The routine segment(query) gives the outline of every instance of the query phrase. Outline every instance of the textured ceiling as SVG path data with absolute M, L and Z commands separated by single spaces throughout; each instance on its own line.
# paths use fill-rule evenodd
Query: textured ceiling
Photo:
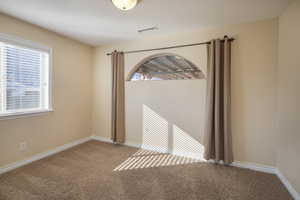
M 289 2 L 289 0 L 185 0 L 141 0 L 136 8 L 127 12 L 121 11 L 114 7 L 110 0 L 0 0 L 0 12 L 13 16 L 53 31 L 70 37 L 94 46 L 114 42 L 130 40 L 151 35 L 171 33 L 178 32 L 183 30 L 188 31 L 204 27 L 239 23 L 275 17 L 279 15 Z M 159 30 L 141 34 L 136 31 L 153 26 L 157 26 Z

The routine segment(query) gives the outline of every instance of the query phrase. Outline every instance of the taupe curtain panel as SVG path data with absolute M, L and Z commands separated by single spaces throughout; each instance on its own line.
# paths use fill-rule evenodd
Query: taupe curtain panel
M 114 143 L 124 143 L 125 141 L 125 102 L 124 71 L 124 56 L 123 52 L 120 52 L 114 51 L 111 56 L 112 66 L 112 128 L 111 139 L 112 139 Z
M 226 37 L 225 41 L 217 40 L 213 40 L 208 46 L 208 63 L 207 88 L 206 101 L 205 124 L 204 142 L 205 148 L 205 154 L 204 156 L 207 160 L 224 161 L 224 163 L 229 164 L 233 162 L 232 144 L 230 111 L 231 83 L 231 44 Z

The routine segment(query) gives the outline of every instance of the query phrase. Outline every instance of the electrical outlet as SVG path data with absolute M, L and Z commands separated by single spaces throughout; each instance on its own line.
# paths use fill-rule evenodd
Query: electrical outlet
M 23 152 L 27 150 L 27 142 L 21 142 L 19 145 L 19 149 L 22 153 Z

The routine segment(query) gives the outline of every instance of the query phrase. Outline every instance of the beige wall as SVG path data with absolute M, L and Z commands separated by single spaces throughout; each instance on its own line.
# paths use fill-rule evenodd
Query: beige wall
M 237 161 L 251 162 L 275 166 L 285 175 L 299 193 L 300 191 L 300 175 L 299 171 L 300 161 L 297 154 L 300 150 L 299 119 L 299 107 L 300 95 L 298 91 L 300 67 L 298 46 L 300 46 L 300 4 L 299 0 L 292 3 L 279 19 L 279 40 L 278 36 L 278 20 L 274 19 L 257 22 L 196 31 L 191 33 L 177 34 L 160 37 L 154 37 L 138 41 L 100 47 L 94 50 L 90 47 L 80 43 L 5 15 L 0 14 L 0 32 L 16 36 L 39 43 L 53 48 L 53 67 L 54 75 L 53 102 L 54 112 L 38 116 L 9 120 L 0 120 L 0 167 L 45 151 L 92 134 L 106 138 L 110 138 L 111 78 L 110 58 L 105 54 L 115 49 L 122 50 L 132 50 L 190 43 L 205 41 L 226 35 L 236 38 L 232 47 L 232 117 L 234 154 Z M 126 119 L 127 143 L 149 146 L 163 150 L 179 153 L 198 154 L 202 152 L 203 120 L 206 80 L 134 82 L 126 82 Z M 154 53 L 176 53 L 193 62 L 206 74 L 206 50 L 204 46 L 160 51 Z M 126 76 L 133 67 L 142 59 L 153 54 L 152 52 L 126 55 Z M 24 152 L 19 152 L 19 143 L 24 141 L 28 142 L 28 150 Z M 277 57 L 279 61 L 277 68 Z
M 289 6 L 280 18 L 279 23 L 279 71 L 278 75 L 279 85 L 279 99 L 278 103 L 279 109 L 280 147 L 279 145 L 280 150 L 279 154 L 278 165 L 279 169 L 290 182 L 299 194 L 300 192 L 300 158 L 299 154 L 300 150 L 300 108 L 299 104 L 300 100 L 300 93 L 299 89 L 300 81 L 300 55 L 299 51 L 300 43 L 300 1 L 298 0 Z
M 0 14 L 0 32 L 16 36 L 42 44 L 53 48 L 53 73 L 54 81 L 53 96 L 54 112 L 38 116 L 9 120 L 0 120 L 0 167 L 29 157 L 67 143 L 93 134 L 110 139 L 111 77 L 110 58 L 105 54 L 115 49 L 122 50 L 128 50 L 149 48 L 206 41 L 212 38 L 222 37 L 226 34 L 235 38 L 232 48 L 232 121 L 235 159 L 239 161 L 251 162 L 275 166 L 285 175 L 299 193 L 300 191 L 300 179 L 299 172 L 300 160 L 297 154 L 300 150 L 299 126 L 300 112 L 298 104 L 300 97 L 298 92 L 300 65 L 297 47 L 300 46 L 300 1 L 294 1 L 279 19 L 279 41 L 278 37 L 278 20 L 274 19 L 245 24 L 196 31 L 191 33 L 177 34 L 160 37 L 154 37 L 143 40 L 100 47 L 94 50 L 90 47 L 80 43 L 5 15 Z M 127 143 L 149 146 L 154 145 L 161 150 L 167 145 L 167 150 L 177 153 L 197 153 L 202 152 L 203 120 L 206 79 L 201 80 L 136 82 L 126 82 L 126 115 Z M 206 50 L 204 46 L 160 51 L 154 53 L 176 53 L 193 62 L 206 74 Z M 126 76 L 133 67 L 142 59 L 153 54 L 152 52 L 126 55 Z M 24 152 L 19 152 L 19 143 L 24 141 L 28 142 L 28 150 Z M 158 132 L 158 137 L 150 137 Z M 277 57 L 279 57 L 279 63 L 277 69 Z
M 12 35 L 36 42 L 47 46 L 53 48 L 53 81 L 54 85 L 53 90 L 53 102 L 54 112 L 34 117 L 0 121 L 0 168 L 10 163 L 24 159 L 31 156 L 84 137 L 90 136 L 91 132 L 91 64 L 92 48 L 74 41 L 16 19 L 0 14 L 0 32 Z M 19 152 L 19 143 L 24 141 L 28 142 L 28 150 L 25 152 Z
M 142 144 L 144 148 L 166 152 L 170 152 L 181 155 L 198 155 L 200 159 L 203 152 L 202 140 L 204 121 L 204 116 L 206 84 L 206 79 L 200 80 L 183 80 L 161 81 L 148 81 L 126 82 L 126 131 L 127 135 L 126 139 L 131 143 L 138 144 Z M 194 63 L 197 66 L 206 74 L 206 59 L 206 46 L 199 46 L 182 49 L 175 49 L 167 51 L 169 53 L 174 53 L 182 56 Z M 126 56 L 125 73 L 127 76 L 130 70 L 142 59 L 153 54 L 153 52 L 143 53 L 144 54 Z
M 169 35 L 115 45 L 106 46 L 97 48 L 94 53 L 94 79 L 93 84 L 94 88 L 93 117 L 93 134 L 110 139 L 111 77 L 110 58 L 104 54 L 115 49 L 122 50 L 130 50 L 150 48 L 206 41 L 218 37 L 222 37 L 226 34 L 235 38 L 232 49 L 232 117 L 234 153 L 236 160 L 263 164 L 275 166 L 278 152 L 278 137 L 275 118 L 277 110 L 276 99 L 277 67 L 278 19 L 273 19 L 258 22 L 197 31 L 183 34 Z M 194 139 L 201 143 L 204 104 L 203 100 L 205 81 L 201 80 L 194 81 L 167 81 L 126 83 L 127 133 L 127 143 L 139 143 L 143 141 L 143 114 L 142 105 L 146 105 L 152 110 L 171 124 L 175 125 Z M 199 65 L 202 70 L 206 70 L 204 55 L 200 47 L 189 47 L 167 52 L 173 52 L 184 56 Z M 139 61 L 150 54 L 146 53 L 126 55 L 126 77 L 129 70 Z

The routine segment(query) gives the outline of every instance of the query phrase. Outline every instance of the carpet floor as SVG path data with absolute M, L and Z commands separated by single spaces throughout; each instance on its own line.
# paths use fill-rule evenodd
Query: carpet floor
M 91 141 L 65 151 L 4 174 L 0 175 L 0 199 L 3 200 L 292 200 L 292 198 L 278 178 L 274 175 L 239 168 L 222 166 L 213 164 L 201 163 L 196 160 L 152 152 L 124 146 L 117 146 L 96 141 Z

